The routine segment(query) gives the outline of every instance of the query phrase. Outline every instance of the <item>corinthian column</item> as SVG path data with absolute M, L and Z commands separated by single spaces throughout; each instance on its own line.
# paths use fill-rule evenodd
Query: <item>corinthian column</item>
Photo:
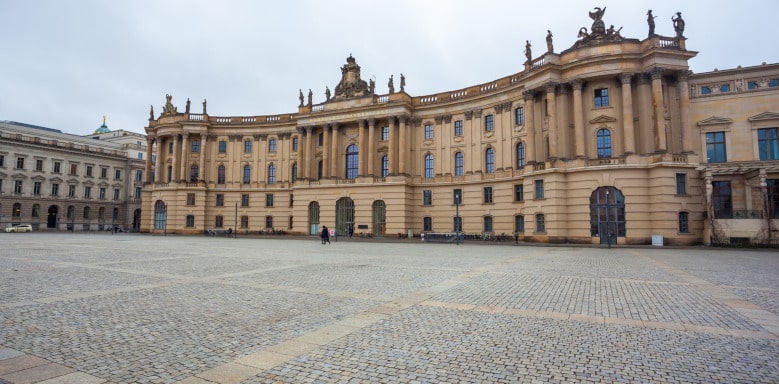
M 188 154 L 188 142 L 189 134 L 185 132 L 182 136 L 182 143 L 180 153 L 180 178 L 186 182 L 190 181 L 187 175 L 187 170 L 186 170 Z
M 147 137 L 146 159 L 145 168 L 145 174 L 144 178 L 146 183 L 152 182 L 151 175 L 152 167 L 152 163 L 153 145 L 155 138 L 152 134 Z
M 398 116 L 399 124 L 399 135 L 398 168 L 398 172 L 402 175 L 406 174 L 406 160 L 408 156 L 410 151 L 407 147 L 407 134 L 406 125 L 408 116 L 404 115 Z
M 522 93 L 525 101 L 525 106 L 526 116 L 525 127 L 527 131 L 525 150 L 526 160 L 527 164 L 531 164 L 535 163 L 535 135 L 534 112 L 535 105 L 534 100 L 534 92 L 529 90 Z
M 570 82 L 573 92 L 573 106 L 574 114 L 573 118 L 574 122 L 574 128 L 575 142 L 574 146 L 576 158 L 585 158 L 586 156 L 585 136 L 582 97 L 583 79 L 575 79 Z
M 376 144 L 375 135 L 375 124 L 376 120 L 372 118 L 368 120 L 368 165 L 367 176 L 374 176 L 375 172 L 375 142 Z
M 338 173 L 337 169 L 338 157 L 338 124 L 334 123 L 330 125 L 332 130 L 331 135 L 331 140 L 330 163 L 330 172 L 329 176 L 334 178 L 338 178 Z
M 624 73 L 620 75 L 620 80 L 622 87 L 622 126 L 624 142 L 624 150 L 625 154 L 630 154 L 635 153 L 635 131 L 633 123 L 634 117 L 633 112 L 632 89 L 631 82 L 633 74 L 629 73 Z
M 548 136 L 549 134 L 549 155 L 550 159 L 556 159 L 559 157 L 558 138 L 558 131 L 556 113 L 556 93 L 557 83 L 548 83 L 545 85 L 545 89 L 547 96 L 547 107 L 549 123 Z
M 650 71 L 651 80 L 652 100 L 654 115 L 654 136 L 655 152 L 665 152 L 667 148 L 666 133 L 664 123 L 664 108 L 662 94 L 662 80 L 663 68 L 656 67 Z
M 683 139 L 682 148 L 683 153 L 692 153 L 693 141 L 692 132 L 689 121 L 690 95 L 688 81 L 689 71 L 681 71 L 678 76 L 678 87 L 680 102 L 680 120 L 682 136 Z

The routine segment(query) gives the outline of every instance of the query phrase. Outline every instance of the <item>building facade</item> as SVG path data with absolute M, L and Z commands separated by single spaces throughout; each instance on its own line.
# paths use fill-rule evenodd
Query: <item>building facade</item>
M 298 111 L 294 113 L 266 116 L 210 116 L 204 99 L 202 113 L 192 113 L 189 101 L 180 113 L 169 95 L 159 116 L 150 111 L 141 231 L 195 234 L 214 229 L 234 229 L 241 233 L 277 230 L 314 235 L 325 225 L 342 235 L 405 236 L 428 232 L 461 232 L 486 235 L 518 233 L 524 241 L 626 244 L 694 244 L 738 238 L 776 237 L 777 194 L 779 177 L 776 130 L 779 125 L 779 65 L 774 64 L 692 75 L 687 62 L 697 54 L 687 49 L 681 22 L 672 38 L 655 34 L 652 27 L 646 39 L 625 38 L 603 23 L 603 11 L 595 10 L 591 29 L 582 28 L 577 43 L 562 52 L 554 52 L 550 39 L 545 53 L 534 56 L 528 43 L 519 72 L 490 82 L 431 95 L 411 96 L 405 92 L 405 79 L 401 73 L 397 92 L 391 75 L 385 93 L 377 93 L 373 80 L 364 81 L 355 58 L 348 56 L 333 95 L 317 105 L 300 90 Z M 755 220 L 746 227 L 731 220 Z
M 85 231 L 108 230 L 115 227 L 127 230 L 140 230 L 141 188 L 144 178 L 145 159 L 140 159 L 137 154 L 130 151 L 127 144 L 112 142 L 107 137 L 116 135 L 125 138 L 132 136 L 145 143 L 145 135 L 121 131 L 111 132 L 104 123 L 94 134 L 102 137 L 85 137 L 63 133 L 57 130 L 20 123 L 4 121 L 0 123 L 0 228 L 18 224 L 31 224 L 36 231 Z M 128 159 L 128 153 L 137 157 Z

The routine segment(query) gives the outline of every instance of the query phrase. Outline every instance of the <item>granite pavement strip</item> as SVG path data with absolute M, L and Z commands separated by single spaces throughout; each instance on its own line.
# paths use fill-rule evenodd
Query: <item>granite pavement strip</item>
M 314 237 L 290 240 L 127 235 L 33 233 L 0 235 L 0 383 L 194 383 L 401 382 L 779 382 L 779 253 L 773 251 L 643 247 L 605 249 L 589 247 L 466 244 L 461 246 L 394 241 L 343 241 L 322 247 Z

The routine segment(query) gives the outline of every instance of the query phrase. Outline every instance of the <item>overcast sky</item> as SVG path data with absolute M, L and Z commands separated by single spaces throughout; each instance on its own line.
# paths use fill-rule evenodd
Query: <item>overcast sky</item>
M 601 0 L 597 2 L 550 0 L 533 1 L 501 0 L 372 1 L 366 0 L 259 1 L 241 0 L 0 0 L 0 118 L 59 129 L 63 132 L 84 135 L 94 132 L 106 115 L 109 128 L 144 133 L 151 104 L 159 115 L 167 94 L 173 95 L 173 103 L 183 112 L 187 98 L 192 99 L 192 112 L 201 112 L 203 99 L 208 99 L 208 113 L 213 116 L 251 116 L 297 112 L 299 89 L 314 91 L 314 103 L 324 101 L 325 85 L 333 90 L 340 79 L 340 68 L 351 53 L 357 59 L 363 79 L 376 78 L 377 94 L 387 93 L 387 79 L 394 74 L 396 90 L 400 72 L 406 76 L 406 90 L 412 97 L 465 88 L 522 71 L 525 40 L 531 40 L 534 58 L 546 50 L 546 30 L 552 30 L 556 53 L 571 47 L 576 40 L 578 28 L 592 26 L 588 13 L 595 7 L 605 7 L 604 24 L 621 28 L 622 37 L 645 39 L 648 30 L 645 12 L 651 8 L 656 17 L 656 34 L 674 36 L 671 16 L 680 10 L 686 23 L 687 49 L 699 52 L 689 63 L 695 73 L 778 62 L 776 22 L 779 1 L 661 0 L 647 1 Z

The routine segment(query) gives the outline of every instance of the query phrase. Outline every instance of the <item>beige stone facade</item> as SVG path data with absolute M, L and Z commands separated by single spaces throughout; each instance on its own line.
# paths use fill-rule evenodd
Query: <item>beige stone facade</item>
M 314 235 L 325 225 L 343 235 L 352 230 L 358 235 L 389 236 L 456 231 L 487 236 L 516 233 L 525 241 L 636 244 L 697 244 L 716 238 L 771 236 L 777 200 L 771 200 L 779 177 L 777 154 L 770 149 L 779 139 L 757 139 L 779 127 L 779 64 L 692 75 L 687 63 L 697 52 L 687 50 L 685 37 L 651 36 L 640 41 L 603 28 L 602 14 L 594 16 L 591 30 L 583 32 L 575 45 L 559 53 L 551 51 L 535 57 L 527 50 L 528 61 L 518 65 L 519 72 L 490 82 L 426 96 L 411 96 L 404 91 L 405 78 L 390 79 L 387 93 L 377 94 L 375 84 L 362 80 L 356 59 L 348 57 L 332 97 L 317 105 L 301 91 L 298 112 L 267 116 L 210 116 L 203 101 L 203 112 L 178 111 L 169 95 L 160 115 L 151 114 L 147 130 L 149 154 L 145 172 L 149 177 L 143 191 L 142 231 L 193 234 L 229 229 L 244 233 L 274 230 Z M 720 147 L 706 141 L 719 138 L 711 132 L 723 132 L 728 159 L 706 159 Z M 750 217 L 729 219 L 725 199 L 731 199 L 730 215 L 744 210 Z M 731 182 L 729 198 L 717 181 Z M 728 234 L 729 228 L 750 228 L 737 236 Z M 761 145 L 768 147 L 768 158 L 760 159 Z M 748 220 L 750 224 L 732 223 L 728 220 Z M 748 213 L 761 211 L 759 218 Z

